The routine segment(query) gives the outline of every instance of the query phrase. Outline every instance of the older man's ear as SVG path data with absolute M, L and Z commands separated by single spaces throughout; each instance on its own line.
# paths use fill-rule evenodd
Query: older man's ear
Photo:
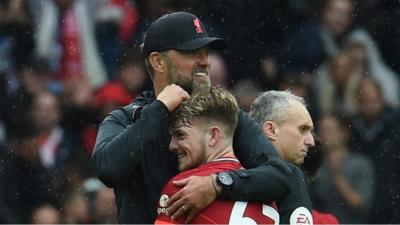
M 277 139 L 277 134 L 278 130 L 277 126 L 274 122 L 270 121 L 266 121 L 265 123 L 264 121 L 262 128 L 265 135 L 272 141 L 276 141 Z

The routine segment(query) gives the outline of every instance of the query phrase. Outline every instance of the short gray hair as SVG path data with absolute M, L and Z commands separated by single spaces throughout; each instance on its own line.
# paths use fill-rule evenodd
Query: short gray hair
M 282 124 L 286 118 L 283 114 L 288 111 L 289 106 L 291 101 L 297 101 L 306 107 L 305 103 L 304 98 L 292 94 L 289 90 L 285 91 L 277 91 L 273 90 L 271 91 L 267 91 L 260 94 L 255 100 L 252 104 L 249 114 L 255 121 L 261 125 L 266 121 L 270 121 L 274 122 L 278 124 Z

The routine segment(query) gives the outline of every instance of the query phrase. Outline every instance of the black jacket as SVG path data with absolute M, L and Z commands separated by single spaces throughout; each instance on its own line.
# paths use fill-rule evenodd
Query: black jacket
M 169 134 L 169 112 L 163 103 L 154 99 L 154 95 L 149 92 L 144 92 L 141 97 L 137 98 L 133 103 L 110 113 L 100 125 L 95 147 L 91 160 L 91 165 L 96 172 L 100 180 L 110 187 L 114 188 L 118 210 L 118 219 L 120 223 L 153 223 L 156 217 L 156 205 L 160 192 L 169 179 L 177 174 L 177 167 L 176 158 L 168 149 L 171 138 Z M 234 144 L 235 154 L 245 168 L 255 168 L 246 170 L 230 172 L 234 179 L 234 184 L 232 189 L 221 194 L 223 199 L 264 202 L 277 201 L 282 223 L 289 223 L 290 212 L 302 205 L 311 211 L 311 204 L 302 173 L 298 168 L 281 160 L 273 146 L 267 139 L 257 124 L 241 111 L 239 115 L 238 123 L 234 138 Z

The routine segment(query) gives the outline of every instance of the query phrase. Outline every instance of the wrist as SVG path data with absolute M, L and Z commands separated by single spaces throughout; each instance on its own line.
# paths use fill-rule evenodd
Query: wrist
M 229 172 L 225 171 L 223 172 L 221 172 L 216 175 L 216 184 L 221 188 L 220 195 L 223 191 L 224 193 L 232 189 L 233 183 L 233 178 L 231 174 Z
M 220 192 L 221 194 L 222 188 L 217 182 L 217 176 L 218 175 L 214 174 L 209 175 L 211 176 L 212 184 L 214 189 L 217 196 L 219 196 Z
M 167 102 L 168 101 L 166 101 L 163 99 L 161 99 L 157 98 L 156 101 L 159 102 L 168 113 L 171 112 L 170 107 Z

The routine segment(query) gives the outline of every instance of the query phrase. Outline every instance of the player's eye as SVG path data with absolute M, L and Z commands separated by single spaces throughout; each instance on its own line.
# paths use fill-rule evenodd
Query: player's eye
M 178 133 L 177 131 L 175 136 L 179 139 L 183 139 L 185 136 L 183 132 L 182 131 L 178 131 Z

